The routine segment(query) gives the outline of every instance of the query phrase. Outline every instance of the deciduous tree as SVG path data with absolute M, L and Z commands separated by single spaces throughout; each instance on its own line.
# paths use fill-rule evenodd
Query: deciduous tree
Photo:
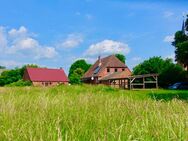
M 121 62 L 125 63 L 126 59 L 126 57 L 122 54 L 115 54 L 115 55 Z
M 134 75 L 147 74 L 155 73 L 159 74 L 159 86 L 163 87 L 167 87 L 170 84 L 172 84 L 179 81 L 184 81 L 186 77 L 186 73 L 182 68 L 182 67 L 178 65 L 173 63 L 171 59 L 165 59 L 165 60 L 160 57 L 153 57 L 147 60 L 146 60 L 135 67 L 133 69 L 133 73 Z
M 91 64 L 88 64 L 85 60 L 81 59 L 82 60 L 78 60 L 74 62 L 71 66 L 69 70 L 69 77 L 70 83 L 75 84 L 77 82 L 80 82 L 80 80 L 83 75 L 91 66 Z M 83 73 L 79 73 L 81 72 L 83 71 Z M 79 78 L 79 81 L 78 80 Z

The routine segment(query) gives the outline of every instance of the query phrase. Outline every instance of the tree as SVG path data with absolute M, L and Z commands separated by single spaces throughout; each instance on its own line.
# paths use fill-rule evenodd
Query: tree
M 1 73 L 0 80 L 0 86 L 2 86 L 16 82 L 20 80 L 22 80 L 23 75 L 26 68 L 27 67 L 32 67 L 34 68 L 39 67 L 37 65 L 29 64 L 27 65 L 26 65 L 20 68 L 16 68 L 11 70 L 7 70 Z
M 126 57 L 122 54 L 115 54 L 115 55 L 121 62 L 125 63 Z
M 160 57 L 153 57 L 146 60 L 142 63 L 141 63 L 134 68 L 133 69 L 133 73 L 134 75 L 147 74 L 155 73 L 159 74 L 159 86 L 163 87 L 167 87 L 170 84 L 172 84 L 179 81 L 184 81 L 186 76 L 186 72 L 182 69 L 182 67 L 178 65 L 173 63 L 171 59 L 165 59 L 165 60 Z
M 188 40 L 186 41 L 185 41 L 181 43 L 177 44 L 177 46 L 175 52 L 176 56 L 176 60 L 180 62 L 180 63 L 184 65 L 184 67 L 188 66 Z
M 185 22 L 185 30 L 188 31 L 188 14 Z
M 74 62 L 71 66 L 69 70 L 69 77 L 74 71 L 75 70 L 78 68 L 81 68 L 85 73 L 91 66 L 91 64 L 89 64 L 83 59 L 79 60 L 78 60 Z
M 85 60 L 81 59 L 82 60 L 78 60 L 74 62 L 71 66 L 69 70 L 69 74 L 68 76 L 71 84 L 79 84 L 80 82 L 80 80 L 83 75 L 91 66 L 91 64 L 88 64 Z
M 133 69 L 133 74 L 138 75 L 143 74 L 158 73 L 162 70 L 160 69 L 163 68 L 164 64 L 164 60 L 160 57 L 151 57 L 153 58 L 148 58 L 150 59 L 146 60 L 142 63 L 141 63 L 135 67 Z
M 2 66 L 0 66 L 0 69 L 6 69 L 6 67 Z
M 184 31 L 177 31 L 175 34 L 174 41 L 172 43 L 173 46 L 177 47 L 178 44 L 188 40 L 188 37 L 182 32 Z
M 183 66 L 188 69 L 188 37 L 185 32 L 186 31 L 188 31 L 188 14 L 185 22 L 184 24 L 183 22 L 182 31 L 178 31 L 175 33 L 175 37 L 173 42 L 172 43 L 172 44 L 175 48 L 175 58 L 177 62 Z
M 73 72 L 70 76 L 69 78 L 72 85 L 73 84 L 80 84 L 81 83 L 81 79 L 80 79 L 84 74 L 84 70 L 80 68 L 77 68 L 77 69 L 73 71 Z
M 2 73 L 0 77 L 0 86 L 3 86 L 17 81 L 23 78 L 22 77 L 22 76 L 20 72 L 21 72 L 20 69 L 16 68 L 17 69 L 9 70 L 2 72 Z

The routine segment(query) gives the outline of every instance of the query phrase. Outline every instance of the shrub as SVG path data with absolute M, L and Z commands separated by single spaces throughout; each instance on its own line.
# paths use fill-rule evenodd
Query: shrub
M 19 80 L 16 82 L 14 82 L 10 84 L 5 85 L 11 87 L 14 86 L 31 86 L 33 84 L 29 81 Z

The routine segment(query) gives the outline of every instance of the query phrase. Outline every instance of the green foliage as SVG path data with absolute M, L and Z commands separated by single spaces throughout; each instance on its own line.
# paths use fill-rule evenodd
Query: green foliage
M 14 82 L 10 84 L 4 86 L 12 87 L 17 86 L 23 87 L 21 86 L 31 86 L 33 84 L 29 81 L 19 80 L 16 82 Z
M 9 70 L 2 72 L 1 76 L 0 77 L 0 86 L 3 86 L 17 81 L 21 79 L 22 79 L 21 70 L 17 68 L 16 69 L 10 70 Z
M 48 88 L 38 87 L 8 87 L 0 88 L 0 139 L 2 141 L 29 141 L 27 140 L 60 141 L 89 141 L 103 140 L 114 141 L 131 141 L 135 140 L 148 141 L 167 141 L 171 140 L 178 141 L 185 141 L 188 139 L 187 128 L 188 102 L 187 104 L 188 91 L 155 90 L 146 90 L 130 91 L 110 88 L 103 86 L 75 85 L 69 86 L 61 86 Z
M 0 86 L 2 86 L 10 84 L 14 82 L 18 82 L 17 81 L 22 79 L 24 72 L 27 66 L 28 67 L 34 67 L 34 68 L 38 67 L 37 65 L 29 64 L 27 65 L 26 65 L 20 68 L 16 68 L 11 70 L 6 70 L 1 73 L 0 80 Z
M 81 82 L 81 78 L 84 74 L 84 70 L 80 68 L 78 68 L 75 70 L 74 71 L 70 76 L 69 78 L 71 83 L 72 84 L 80 84 Z
M 82 60 L 78 60 L 74 62 L 71 66 L 69 70 L 69 76 L 68 74 L 70 82 L 70 83 L 75 84 L 77 84 L 77 82 L 80 83 L 80 79 L 83 75 L 91 66 L 91 64 L 88 64 L 85 60 L 81 59 Z M 81 70 L 80 69 L 84 72 L 82 73 L 78 72 Z
M 126 57 L 122 54 L 115 54 L 115 55 L 121 62 L 125 63 Z
M 185 28 L 187 32 L 188 30 L 188 16 L 187 14 L 187 18 L 185 22 Z
M 176 61 L 178 61 L 178 63 L 183 64 L 185 68 L 186 66 L 188 69 L 188 36 L 183 32 L 185 31 L 177 31 L 175 34 L 175 39 L 173 43 L 172 41 L 172 44 L 175 48 L 175 53 Z M 188 31 L 188 14 L 185 22 L 185 30 Z
M 6 69 L 6 67 L 2 66 L 0 66 L 0 69 Z
M 175 34 L 174 41 L 172 43 L 173 46 L 177 47 L 178 44 L 188 40 L 188 37 L 181 31 L 177 31 Z
M 159 85 L 163 87 L 166 87 L 170 85 L 168 84 L 173 84 L 177 82 L 185 81 L 186 79 L 186 73 L 182 68 L 181 66 L 177 65 L 167 61 L 164 62 L 164 67 L 162 68 L 160 73 L 159 74 Z
M 166 87 L 170 84 L 172 84 L 179 81 L 184 81 L 186 76 L 186 72 L 178 65 L 172 63 L 172 60 L 168 59 L 163 60 L 161 57 L 153 57 L 149 59 L 144 61 L 145 62 L 141 63 L 134 68 L 133 69 L 133 73 L 134 75 L 145 74 L 150 74 L 155 73 L 159 74 L 159 85 L 162 87 Z
M 177 44 L 175 52 L 176 56 L 176 60 L 185 65 L 186 66 L 188 66 L 188 40 L 186 41 L 185 41 L 181 43 Z
M 133 69 L 133 74 L 135 75 L 146 74 L 155 73 L 159 73 L 162 67 L 163 67 L 163 63 L 164 63 L 162 58 L 160 57 L 153 57 L 149 59 L 144 61 L 145 62 L 141 63 L 135 67 Z

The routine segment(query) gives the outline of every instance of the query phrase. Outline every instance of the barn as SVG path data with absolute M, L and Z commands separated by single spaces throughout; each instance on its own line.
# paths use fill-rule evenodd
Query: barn
M 62 68 L 58 69 L 39 68 L 26 68 L 26 69 L 23 76 L 23 80 L 30 81 L 32 82 L 33 86 L 53 86 L 61 84 L 68 84 L 69 81 L 67 76 Z

